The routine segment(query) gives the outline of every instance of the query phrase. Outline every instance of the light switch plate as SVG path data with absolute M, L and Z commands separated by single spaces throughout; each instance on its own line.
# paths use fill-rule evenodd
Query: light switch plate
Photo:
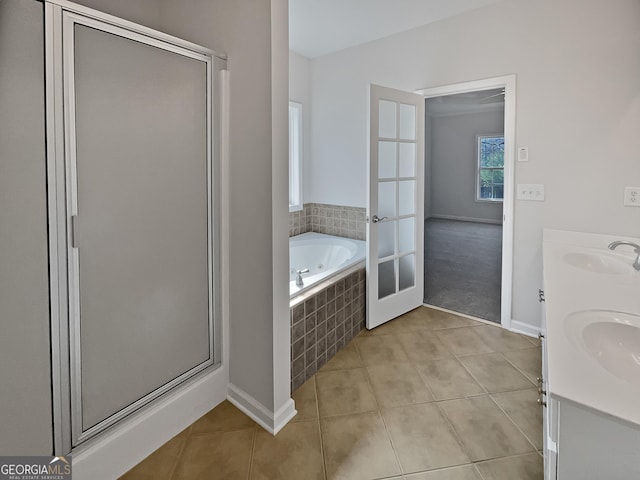
M 640 207 L 640 187 L 625 187 L 624 194 L 624 206 L 636 206 Z
M 534 201 L 544 201 L 545 197 L 545 186 L 542 184 L 517 184 L 517 200 Z
M 521 162 L 525 162 L 529 161 L 528 153 L 528 147 L 524 146 L 518 148 L 518 161 Z

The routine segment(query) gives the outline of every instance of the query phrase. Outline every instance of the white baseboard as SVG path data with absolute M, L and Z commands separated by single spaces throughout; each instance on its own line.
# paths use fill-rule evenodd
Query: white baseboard
M 509 326 L 501 325 L 505 328 L 510 331 L 532 337 L 537 338 L 540 331 L 540 327 L 522 322 L 516 321 L 512 319 Z M 499 327 L 501 324 L 470 315 L 458 312 L 438 306 L 423 303 L 423 306 L 433 309 L 453 314 L 460 317 L 466 318 L 489 325 Z
M 103 434 L 94 441 L 90 440 L 72 451 L 73 469 L 73 480 L 117 479 L 174 436 L 183 430 L 223 401 L 227 395 L 228 371 L 222 367 L 196 378 L 159 399 L 152 405 L 138 412 Z
M 429 218 L 442 219 L 462 221 L 471 222 L 492 224 L 501 225 L 503 223 L 499 220 L 488 219 L 459 216 L 447 215 L 433 214 L 428 217 Z
M 523 334 L 528 336 L 537 338 L 540 332 L 540 327 L 514 320 L 511 320 L 511 326 L 510 330 L 519 333 Z
M 501 324 L 499 323 L 480 318 L 475 316 L 459 312 L 442 307 L 425 303 L 423 303 L 423 306 L 436 310 L 448 313 L 461 317 L 476 321 L 482 323 L 493 326 L 501 326 Z
M 274 413 L 242 389 L 230 383 L 228 387 L 228 394 L 227 399 L 240 410 L 252 419 L 270 433 L 274 435 L 278 433 L 297 413 L 294 402 L 291 398 Z

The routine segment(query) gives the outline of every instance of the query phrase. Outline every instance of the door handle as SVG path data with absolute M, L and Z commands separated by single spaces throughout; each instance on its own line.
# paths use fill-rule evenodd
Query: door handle
M 389 218 L 386 216 L 380 218 L 376 215 L 373 215 L 372 220 L 373 223 L 377 223 L 385 220 Z

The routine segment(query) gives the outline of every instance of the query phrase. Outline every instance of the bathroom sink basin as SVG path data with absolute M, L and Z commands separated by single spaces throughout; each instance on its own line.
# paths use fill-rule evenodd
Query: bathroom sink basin
M 598 253 L 586 253 L 573 252 L 564 254 L 563 261 L 574 267 L 593 273 L 608 274 L 629 274 L 633 272 L 633 267 L 624 261 L 609 255 Z
M 640 385 L 640 316 L 621 312 L 592 310 L 573 313 L 566 318 L 567 333 L 574 344 L 577 344 L 603 368 L 611 374 L 633 384 Z

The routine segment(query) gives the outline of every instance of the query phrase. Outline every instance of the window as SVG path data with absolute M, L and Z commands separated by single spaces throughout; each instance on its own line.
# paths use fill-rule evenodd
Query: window
M 504 134 L 498 135 L 481 135 L 477 137 L 477 192 L 476 199 L 479 201 L 487 201 L 502 202 L 504 195 Z
M 303 209 L 302 200 L 302 104 L 295 102 L 289 102 L 289 212 L 296 211 Z

